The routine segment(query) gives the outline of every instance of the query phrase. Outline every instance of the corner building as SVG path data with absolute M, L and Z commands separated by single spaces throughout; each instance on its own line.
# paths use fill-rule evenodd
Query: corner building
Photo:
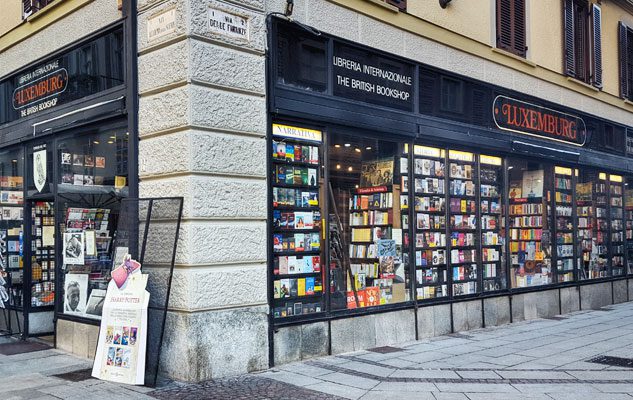
M 629 48 L 633 11 L 625 1 L 557 1 L 552 4 L 533 1 L 450 2 L 443 9 L 437 1 L 323 0 L 295 1 L 291 20 L 283 17 L 286 1 L 143 1 L 139 2 L 140 193 L 185 195 L 185 218 L 179 251 L 163 366 L 175 378 L 198 380 L 259 369 L 293 361 L 597 307 L 630 300 L 633 193 L 630 188 L 632 130 Z M 148 31 L 163 16 L 174 17 L 176 28 L 148 41 Z

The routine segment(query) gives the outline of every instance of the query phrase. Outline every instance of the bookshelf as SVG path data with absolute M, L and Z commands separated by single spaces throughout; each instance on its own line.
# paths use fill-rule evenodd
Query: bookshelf
M 506 289 L 506 279 L 503 253 L 505 242 L 505 222 L 502 214 L 504 198 L 503 193 L 503 163 L 500 157 L 480 155 L 479 179 L 480 183 L 480 213 L 482 276 L 483 288 L 484 292 Z
M 625 206 L 624 210 L 625 216 L 625 223 L 626 255 L 628 274 L 633 273 L 633 189 L 629 189 L 631 186 L 631 180 L 627 178 L 625 185 Z
M 12 309 L 22 309 L 24 305 L 24 259 L 23 255 L 24 235 L 24 216 L 23 177 L 2 175 L 0 179 L 1 194 L 0 199 L 0 207 L 2 214 L 0 221 L 0 252 L 2 256 L 0 260 L 0 266 L 7 273 L 6 285 L 9 298 L 6 307 Z
M 55 250 L 54 233 L 55 225 L 54 208 L 52 202 L 36 202 L 32 204 L 31 213 L 31 239 L 31 307 L 35 308 L 40 307 L 53 306 L 55 297 Z
M 548 212 L 546 203 L 542 197 L 511 198 L 509 208 L 509 240 L 512 274 L 514 282 L 514 287 L 524 287 L 547 284 L 551 283 L 551 276 L 549 255 L 542 245 L 542 238 L 543 230 L 547 223 Z
M 619 276 L 625 274 L 625 238 L 624 211 L 623 188 L 623 180 L 622 176 L 616 175 L 609 175 L 609 200 L 610 206 L 609 210 L 610 224 L 610 240 L 611 262 L 611 272 L 612 276 Z
M 415 257 L 416 295 L 417 299 L 428 299 L 448 296 L 447 263 L 447 253 L 446 188 L 445 176 L 446 154 L 444 149 L 415 145 L 413 162 L 415 231 Z
M 557 276 L 558 282 L 566 282 L 574 280 L 574 242 L 574 233 L 575 227 L 573 215 L 573 202 L 572 169 L 570 168 L 556 166 L 554 169 L 555 208 L 554 206 L 555 218 L 555 236 L 556 254 Z
M 448 260 L 450 265 L 450 271 L 452 278 L 452 292 L 454 296 L 473 294 L 478 291 L 478 250 L 479 246 L 476 184 L 477 168 L 474 154 L 468 152 L 449 150 L 448 156 L 449 186 L 449 214 L 450 256 Z
M 273 318 L 283 318 L 323 312 L 323 272 L 322 263 L 320 195 L 319 191 L 321 143 L 293 138 L 278 138 L 274 137 L 272 141 L 272 176 L 272 226 L 273 298 Z

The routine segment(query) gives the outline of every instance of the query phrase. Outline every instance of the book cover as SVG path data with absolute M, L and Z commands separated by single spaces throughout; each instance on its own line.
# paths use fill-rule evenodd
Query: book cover
M 309 168 L 308 171 L 308 184 L 311 186 L 317 186 L 317 170 L 313 168 Z
M 297 279 L 289 279 L 289 293 L 290 297 L 296 297 L 298 294 L 298 284 Z
M 373 306 L 380 305 L 380 288 L 376 286 L 372 286 L 370 287 L 366 287 L 364 291 L 365 291 L 365 306 Z
M 313 272 L 320 272 L 320 256 L 313 256 L 312 258 L 312 262 Z
M 288 269 L 287 274 L 294 274 L 298 273 L 297 268 L 297 257 L 295 256 L 288 256 L 287 259 L 287 267 Z
M 299 145 L 294 145 L 294 161 L 299 162 L 303 161 L 302 160 L 302 147 Z
M 278 165 L 277 167 L 276 176 L 276 183 L 286 183 L 286 167 L 282 165 Z
M 306 282 L 305 278 L 299 278 L 297 281 L 297 295 L 300 296 L 305 296 L 306 294 Z
M 312 295 L 315 293 L 314 288 L 315 290 L 314 286 L 315 282 L 314 277 L 309 277 L 305 279 L 305 291 L 306 295 Z
M 274 283 L 274 298 L 277 299 L 281 298 L 281 281 L 279 280 L 275 280 Z
M 274 251 L 278 252 L 283 251 L 282 242 L 283 242 L 282 235 L 280 234 L 274 234 L 273 237 L 273 245 Z
M 293 167 L 285 167 L 285 184 L 287 184 L 292 185 L 294 182 L 294 176 L 295 172 Z
M 311 151 L 311 147 L 309 146 L 302 146 L 301 148 L 302 150 L 301 161 L 306 163 L 310 163 L 311 161 L 310 155 Z
M 281 279 L 280 282 L 280 287 L 281 285 L 280 292 L 280 298 L 284 298 L 289 297 L 290 293 L 290 279 Z
M 294 177 L 293 182 L 295 185 L 299 185 L 303 184 L 303 176 L 305 168 L 294 167 Z
M 287 256 L 280 256 L 278 257 L 279 261 L 279 274 L 283 275 L 287 275 L 289 271 L 288 258 Z
M 286 144 L 285 154 L 286 158 L 286 159 L 291 161 L 294 160 L 294 146 L 291 144 Z
M 310 273 L 314 272 L 313 261 L 313 256 L 307 256 L 302 259 L 303 263 L 302 272 L 305 273 Z

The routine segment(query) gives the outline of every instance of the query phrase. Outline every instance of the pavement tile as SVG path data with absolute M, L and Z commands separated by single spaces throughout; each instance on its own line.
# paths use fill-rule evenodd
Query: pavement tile
M 552 400 L 547 394 L 533 393 L 525 393 L 519 394 L 515 393 L 510 396 L 506 393 L 465 393 L 469 400 L 530 400 Z
M 592 384 L 592 386 L 601 392 L 608 393 L 626 393 L 633 394 L 633 384 L 629 383 L 609 383 L 607 384 Z
M 399 370 L 394 372 L 389 378 L 407 378 L 430 379 L 460 379 L 459 375 L 454 371 L 431 369 L 422 369 L 418 370 Z
M 436 400 L 468 400 L 468 397 L 464 394 L 460 393 L 438 392 L 434 392 L 433 395 L 434 395 Z
M 473 383 L 435 383 L 439 390 L 443 392 L 451 392 L 466 393 L 470 392 L 485 393 L 515 393 L 519 392 L 511 384 L 495 384 Z
M 304 386 L 311 385 L 324 382 L 322 380 L 314 378 L 299 374 L 292 373 L 287 371 L 278 371 L 272 370 L 257 375 L 259 376 L 279 381 L 298 386 Z
M 371 390 L 380 391 L 392 391 L 409 392 L 407 393 L 416 392 L 426 392 L 439 391 L 435 384 L 427 382 L 382 382 Z
M 487 371 L 483 370 L 479 371 L 464 371 L 458 370 L 457 373 L 464 379 L 502 379 L 499 375 L 493 371 Z
M 292 364 L 287 364 L 276 367 L 282 370 L 294 373 L 311 377 L 316 377 L 327 374 L 331 373 L 333 371 L 326 369 L 304 363 L 290 363 Z
M 330 394 L 348 399 L 356 400 L 362 397 L 367 391 L 365 390 L 347 386 L 331 382 L 324 382 L 319 384 L 306 386 L 306 389 L 310 389 L 316 391 Z
M 589 384 L 566 383 L 564 384 L 513 384 L 513 387 L 522 393 L 570 393 L 599 392 L 598 389 Z
M 569 374 L 581 380 L 624 380 L 633 381 L 633 370 L 625 370 L 617 371 L 613 370 L 607 371 L 570 371 Z
M 555 400 L 629 400 L 633 399 L 633 398 L 627 394 L 607 393 L 595 393 L 547 393 L 551 398 Z
M 407 399 L 424 400 L 436 400 L 436 399 L 431 392 L 418 392 L 414 394 L 410 392 L 398 391 L 373 391 L 373 390 L 366 393 L 360 400 L 403 400 Z
M 565 372 L 561 371 L 521 371 L 503 370 L 501 371 L 494 371 L 499 375 L 505 379 L 530 379 L 534 380 L 547 379 L 561 379 L 574 380 L 575 378 Z
M 380 381 L 352 375 L 342 373 L 337 372 L 326 375 L 323 375 L 318 378 L 330 382 L 338 383 L 344 385 L 361 389 L 371 389 L 380 383 Z

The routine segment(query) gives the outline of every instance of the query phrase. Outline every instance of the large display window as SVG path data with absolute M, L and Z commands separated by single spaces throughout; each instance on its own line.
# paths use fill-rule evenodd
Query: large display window
M 58 175 L 57 179 L 59 232 L 58 248 L 61 254 L 61 303 L 58 308 L 58 312 L 68 315 L 97 319 L 101 316 L 103 303 L 111 271 L 127 251 L 113 248 L 112 244 L 115 237 L 120 204 L 119 199 L 128 195 L 128 133 L 123 130 L 109 130 L 96 133 L 70 137 L 57 142 Z
M 574 218 L 574 213 L 573 200 L 574 194 L 573 183 L 575 169 L 559 166 L 554 166 L 554 200 L 555 204 L 554 209 L 555 222 L 554 226 L 555 232 L 556 258 L 556 269 L 558 282 L 566 282 L 574 280 L 574 274 L 575 242 L 574 237 L 576 229 Z
M 0 152 L 0 206 L 2 213 L 0 220 L 0 286 L 6 287 L 6 296 L 0 296 L 0 302 L 11 308 L 22 308 L 25 294 L 24 285 L 24 217 L 23 213 L 24 195 L 24 181 L 23 177 L 24 165 L 24 153 L 20 148 Z
M 510 158 L 508 164 L 509 185 L 508 189 L 509 205 L 509 242 L 511 271 L 510 272 L 512 287 L 517 288 L 545 285 L 553 283 L 551 240 L 551 208 L 550 204 L 551 196 L 550 185 L 546 181 L 551 175 L 551 166 L 537 162 Z
M 398 303 L 408 301 L 410 296 L 408 258 L 404 249 L 408 248 L 408 205 L 402 193 L 407 193 L 407 180 L 402 178 L 407 172 L 406 163 L 402 163 L 405 145 L 392 142 L 334 134 L 329 137 L 329 184 L 325 190 L 329 191 L 330 199 L 329 209 L 331 304 L 333 310 L 345 308 L 352 309 Z

